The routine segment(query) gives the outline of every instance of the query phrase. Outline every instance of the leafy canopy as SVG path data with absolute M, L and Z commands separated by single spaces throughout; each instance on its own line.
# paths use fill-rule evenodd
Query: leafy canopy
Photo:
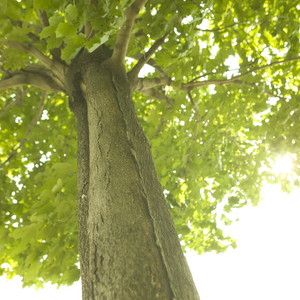
M 149 0 L 139 14 L 133 28 L 126 60 L 128 71 L 137 63 L 157 41 L 161 44 L 139 76 L 145 78 L 133 96 L 138 117 L 151 144 L 155 165 L 179 235 L 183 246 L 200 252 L 211 251 L 223 252 L 230 245 L 235 247 L 235 241 L 223 235 L 222 224 L 231 224 L 230 211 L 251 202 L 255 205 L 260 200 L 260 186 L 266 182 L 280 182 L 284 190 L 291 190 L 295 184 L 299 187 L 299 168 L 294 170 L 295 176 L 274 175 L 270 170 L 271 163 L 279 155 L 290 154 L 294 161 L 299 161 L 299 88 L 300 83 L 299 30 L 300 8 L 298 1 L 292 0 L 264 1 L 202 0 Z M 0 275 L 5 273 L 11 277 L 17 274 L 23 276 L 25 285 L 41 286 L 45 280 L 60 284 L 70 284 L 79 278 L 77 245 L 76 202 L 76 120 L 68 108 L 66 95 L 53 89 L 46 93 L 29 82 L 13 86 L 12 81 L 42 65 L 44 57 L 69 64 L 84 47 L 91 53 L 102 45 L 113 47 L 120 27 L 125 19 L 125 9 L 135 1 L 129 0 L 85 1 L 49 0 L 1 0 L 0 5 L 0 61 L 1 65 L 0 98 L 0 223 Z

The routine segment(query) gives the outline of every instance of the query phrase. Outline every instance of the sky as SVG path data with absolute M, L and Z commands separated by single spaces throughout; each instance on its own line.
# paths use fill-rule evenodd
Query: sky
M 207 253 L 200 256 L 194 253 L 188 253 L 187 257 L 194 280 L 199 292 L 201 300 L 266 300 L 270 299 L 275 300 L 300 300 L 300 236 L 299 232 L 300 226 L 300 190 L 294 191 L 289 195 L 282 193 L 279 186 L 266 185 L 262 191 L 264 198 L 257 207 L 247 206 L 236 211 L 240 220 L 227 228 L 227 233 L 237 239 L 238 249 L 229 249 L 224 254 Z M 80 283 L 76 283 L 72 286 L 58 289 L 54 286 L 48 285 L 37 291 L 33 288 L 21 289 L 21 281 L 19 277 L 9 281 L 4 278 L 0 278 L 1 299 L 44 300 L 60 300 L 64 299 L 81 300 Z

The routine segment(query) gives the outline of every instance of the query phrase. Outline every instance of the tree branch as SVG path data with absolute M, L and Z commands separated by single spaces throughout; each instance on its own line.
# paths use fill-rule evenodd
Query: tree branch
M 247 156 L 247 154 L 240 146 L 234 138 L 225 131 L 224 133 L 225 135 L 237 148 L 244 156 Z
M 137 85 L 136 83 L 135 90 L 141 92 L 142 92 L 148 89 L 150 89 L 154 87 L 169 85 L 171 84 L 171 79 L 167 77 L 159 78 L 158 77 L 154 78 L 149 78 L 145 77 L 147 78 L 138 78 Z
M 147 52 L 139 59 L 137 63 L 129 73 L 128 76 L 133 79 L 137 77 L 140 71 L 144 65 L 148 62 L 151 57 L 159 47 L 161 45 L 162 45 L 169 34 L 170 33 L 165 33 L 160 39 L 156 40 Z
M 28 136 L 29 136 L 33 128 L 36 124 L 37 122 L 40 118 L 42 114 L 46 99 L 47 93 L 46 91 L 43 91 L 42 97 L 40 103 L 40 104 L 35 114 L 28 127 L 24 138 L 20 140 L 19 144 L 13 149 L 6 160 L 0 164 L 0 168 L 2 168 L 5 164 L 9 162 L 18 151 L 18 150 L 22 148 L 27 140 L 28 140 Z
M 293 58 L 281 61 L 276 61 L 272 63 L 263 66 L 257 67 L 253 69 L 239 75 L 233 77 L 229 79 L 220 79 L 201 81 L 194 81 L 194 79 L 187 83 L 182 84 L 182 89 L 188 89 L 186 90 L 192 89 L 196 87 L 209 85 L 212 84 L 219 85 L 235 83 L 241 78 L 246 76 L 252 73 L 252 72 L 256 72 L 263 69 L 269 68 L 276 65 L 290 62 L 300 60 L 300 57 L 295 57 L 297 58 Z
M 149 143 L 151 147 L 152 145 L 152 141 L 157 137 L 158 137 L 162 130 L 163 126 L 165 122 L 165 118 L 166 114 L 172 107 L 173 106 L 168 106 L 163 114 L 161 115 L 160 120 L 155 133 L 152 137 L 149 138 Z
M 121 28 L 118 34 L 112 56 L 112 61 L 121 64 L 119 63 L 124 64 L 125 57 L 127 52 L 130 36 L 135 19 L 143 5 L 145 4 L 147 0 L 135 0 L 132 5 L 127 8 L 125 12 L 126 19 Z
M 173 106 L 174 102 L 174 100 L 170 98 L 166 95 L 165 94 L 162 90 L 158 90 L 153 88 L 149 89 L 147 89 L 140 92 L 147 97 L 161 101 L 166 101 L 168 105 L 169 106 Z
M 49 26 L 49 22 L 48 17 L 46 12 L 39 9 L 37 9 L 37 13 L 39 17 L 41 25 L 43 26 L 41 27 L 45 27 Z
M 50 25 L 47 13 L 46 12 L 39 9 L 37 9 L 37 13 L 39 17 L 40 21 L 41 24 L 43 28 L 48 26 Z M 61 57 L 61 49 L 59 48 L 53 48 L 55 49 L 50 49 L 49 51 L 54 59 L 59 62 L 63 62 L 62 61 L 60 57 Z
M 14 73 L 8 78 L 0 80 L 0 90 L 12 88 L 20 86 L 29 85 L 34 86 L 46 91 L 54 92 L 58 92 L 63 91 L 63 87 L 57 84 L 57 82 L 53 80 L 53 78 L 43 72 L 38 70 L 43 68 L 33 68 L 37 70 L 34 70 L 28 66 L 28 68 Z
M 40 33 L 42 30 L 42 28 L 37 25 L 33 24 L 29 22 L 19 20 L 15 20 L 9 17 L 8 18 L 10 21 L 14 26 L 22 28 L 24 25 L 29 27 L 33 29 L 38 33 Z
M 159 74 L 162 76 L 160 77 L 167 77 L 166 73 L 161 69 L 161 67 L 156 64 L 155 60 L 150 58 L 147 62 L 146 64 L 150 65 L 151 66 L 156 69 Z M 133 56 L 131 57 L 136 60 L 140 60 L 143 56 L 143 54 L 139 54 L 141 53 L 137 54 Z
M 62 81 L 64 74 L 65 69 L 64 65 L 56 61 L 54 61 L 45 55 L 40 51 L 31 45 L 23 43 L 21 43 L 13 41 L 6 41 L 6 45 L 13 48 L 26 52 L 31 55 L 35 57 L 37 59 L 46 67 L 50 70 Z
M 262 94 L 266 94 L 267 95 L 270 97 L 277 98 L 282 101 L 288 106 L 292 109 L 294 109 L 294 108 L 288 101 L 285 97 L 275 94 L 267 90 L 263 90 Z M 237 81 L 233 83 L 243 85 L 245 86 L 258 89 L 259 87 L 254 83 L 250 83 L 243 81 L 241 81 L 237 80 Z M 298 111 L 293 112 L 298 116 L 300 116 L 300 113 L 299 115 Z
M 224 31 L 229 28 L 243 24 L 257 24 L 257 22 L 245 21 L 241 21 L 243 22 L 239 22 L 228 25 L 221 28 L 208 29 L 204 29 L 196 28 L 199 30 L 205 32 L 213 32 Z

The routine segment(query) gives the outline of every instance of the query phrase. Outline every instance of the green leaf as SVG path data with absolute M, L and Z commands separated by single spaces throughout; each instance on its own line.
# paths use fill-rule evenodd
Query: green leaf
M 58 38 L 51 36 L 51 37 L 47 39 L 47 49 L 51 49 L 58 48 L 62 45 L 63 41 L 63 38 Z
M 41 9 L 39 10 L 45 11 L 49 9 L 56 9 L 60 7 L 63 3 L 63 1 L 59 0 L 34 0 L 33 3 L 34 8 Z
M 57 182 L 53 187 L 51 191 L 54 193 L 55 193 L 61 190 L 61 189 L 63 185 L 63 183 L 61 178 L 58 178 Z
M 76 35 L 72 40 L 68 40 L 67 42 L 67 46 L 62 50 L 61 54 L 61 58 L 65 60 L 69 60 L 75 57 L 76 55 L 85 44 L 86 40 L 83 34 L 79 35 Z
M 51 36 L 55 33 L 56 27 L 57 26 L 46 26 L 48 27 L 44 27 L 40 35 L 40 38 L 45 38 Z
M 69 23 L 73 23 L 73 24 L 77 21 L 78 17 L 78 10 L 76 6 L 72 4 L 69 4 L 66 8 L 65 12 L 66 14 L 66 18 Z
M 2 14 L 6 14 L 7 10 L 7 1 L 9 0 L 2 0 L 0 3 L 0 10 Z
M 66 38 L 70 38 L 74 37 L 77 31 L 76 27 L 73 26 L 73 25 L 66 23 L 59 23 L 55 31 L 56 35 L 57 38 L 66 37 Z
M 51 7 L 51 2 L 53 1 L 49 0 L 33 0 L 33 4 L 35 8 L 43 10 L 49 9 L 47 8 Z

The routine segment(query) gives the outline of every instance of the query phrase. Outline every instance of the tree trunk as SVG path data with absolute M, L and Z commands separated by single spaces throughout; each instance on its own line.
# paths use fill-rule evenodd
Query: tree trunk
M 120 68 L 113 67 L 111 59 L 103 61 L 87 60 L 71 70 L 73 89 L 71 93 L 73 97 L 70 106 L 76 115 L 78 122 L 78 174 L 79 196 L 78 212 L 79 218 L 79 245 L 83 294 L 83 300 L 100 299 L 118 299 L 122 300 L 143 299 L 177 299 L 181 300 L 199 299 L 195 286 L 180 245 L 168 207 L 163 195 L 155 170 L 149 145 L 135 114 L 130 88 L 126 73 Z M 79 80 L 84 82 L 86 89 L 84 96 L 79 89 Z

